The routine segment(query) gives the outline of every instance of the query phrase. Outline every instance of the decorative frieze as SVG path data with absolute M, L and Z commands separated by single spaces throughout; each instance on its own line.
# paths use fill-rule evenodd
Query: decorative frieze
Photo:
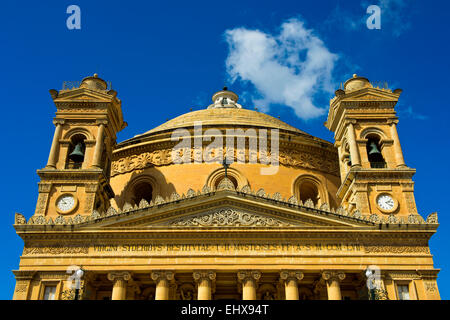
M 281 149 L 279 153 L 279 163 L 284 166 L 305 168 L 318 170 L 338 175 L 338 160 L 330 157 L 324 158 L 323 153 L 317 152 L 305 152 L 295 149 Z M 173 148 L 161 149 L 123 157 L 112 162 L 111 176 L 149 167 L 154 166 L 163 166 L 172 164 L 172 154 Z M 249 154 L 248 150 L 241 152 L 241 150 L 233 149 L 235 162 L 242 157 L 242 153 L 245 154 L 245 162 L 249 162 Z M 221 150 L 206 150 L 206 146 L 201 150 L 197 151 L 191 147 L 191 159 L 195 159 L 197 152 L 209 152 L 217 155 Z M 230 156 L 226 149 L 222 149 L 224 155 Z M 270 154 L 266 156 L 270 159 Z M 258 155 L 258 157 L 263 155 Z

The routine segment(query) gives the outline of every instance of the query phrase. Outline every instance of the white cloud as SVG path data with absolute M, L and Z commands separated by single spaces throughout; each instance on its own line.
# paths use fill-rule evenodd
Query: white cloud
M 257 30 L 252 30 L 244 28 L 237 28 L 225 31 L 225 37 L 229 47 L 229 54 L 226 61 L 227 72 L 233 81 L 238 80 L 250 82 L 256 90 L 252 95 L 253 103 L 262 110 L 267 111 L 271 104 L 282 104 L 292 108 L 298 117 L 305 119 L 310 119 L 321 115 L 326 111 L 314 103 L 315 96 L 319 93 L 332 92 L 334 88 L 332 84 L 332 72 L 336 61 L 338 57 L 327 49 L 322 40 L 315 35 L 312 30 L 306 29 L 303 22 L 298 19 L 290 19 L 283 23 L 279 35 L 274 35 Z

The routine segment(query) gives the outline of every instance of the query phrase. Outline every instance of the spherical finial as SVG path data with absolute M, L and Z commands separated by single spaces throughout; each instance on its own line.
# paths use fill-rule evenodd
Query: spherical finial
M 357 74 L 353 74 L 353 78 L 357 78 Z
M 96 78 L 98 78 L 98 74 L 96 73 L 94 73 L 93 77 Z
M 227 91 L 228 90 L 227 86 L 224 86 L 223 89 L 223 91 Z

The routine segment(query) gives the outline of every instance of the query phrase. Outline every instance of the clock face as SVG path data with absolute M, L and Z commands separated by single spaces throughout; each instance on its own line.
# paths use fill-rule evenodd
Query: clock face
M 60 211 L 66 212 L 72 210 L 75 206 L 76 202 L 74 197 L 70 195 L 64 195 L 58 199 L 57 206 Z
M 378 196 L 377 201 L 378 206 L 382 209 L 388 211 L 393 210 L 395 206 L 395 202 L 393 198 L 389 195 L 385 194 L 381 194 L 383 195 Z

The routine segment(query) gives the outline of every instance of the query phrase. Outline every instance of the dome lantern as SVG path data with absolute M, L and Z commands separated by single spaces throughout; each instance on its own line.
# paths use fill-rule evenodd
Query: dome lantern
M 231 91 L 229 91 L 227 87 L 225 87 L 220 91 L 216 92 L 212 97 L 212 102 L 214 103 L 210 105 L 209 104 L 208 109 L 217 108 L 237 108 L 241 109 L 242 107 L 241 105 L 237 103 L 238 99 L 239 98 L 237 94 Z

